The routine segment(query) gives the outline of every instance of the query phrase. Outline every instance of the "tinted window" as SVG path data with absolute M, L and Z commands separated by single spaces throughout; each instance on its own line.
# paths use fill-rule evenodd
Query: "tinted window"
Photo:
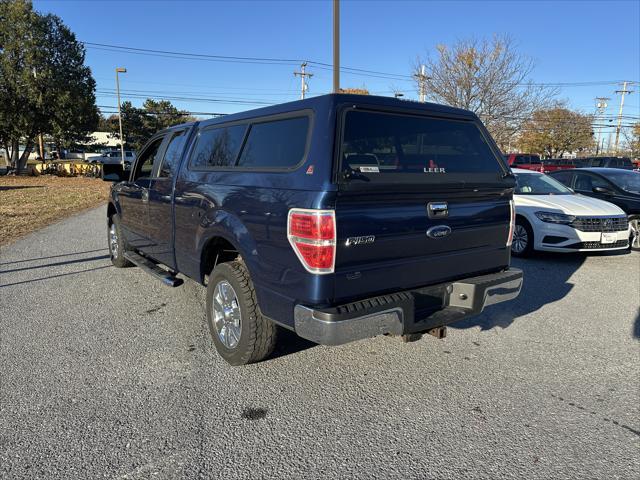
M 190 168 L 226 167 L 233 166 L 242 142 L 246 128 L 246 125 L 235 125 L 233 126 L 221 127 L 203 130 L 198 135 L 197 144 L 191 157 Z
M 575 189 L 577 191 L 592 193 L 594 187 L 612 188 L 607 181 L 599 177 L 585 173 L 576 172 Z
M 163 140 L 163 137 L 157 139 L 145 149 L 141 156 L 137 159 L 136 168 L 133 178 L 134 180 L 143 177 L 149 177 L 153 169 L 153 165 L 159 150 L 159 148 Z
M 184 145 L 186 137 L 186 131 L 182 131 L 174 134 L 166 150 L 158 176 L 161 177 L 173 177 L 177 170 Z
M 559 173 L 554 173 L 552 176 L 553 178 L 568 186 L 570 186 L 570 185 L 572 174 L 571 172 L 557 172 Z
M 625 191 L 638 194 L 640 191 L 640 173 L 623 170 L 618 171 L 611 171 L 603 172 L 604 175 L 617 186 Z
M 343 167 L 369 174 L 411 173 L 418 175 L 429 173 L 440 173 L 497 172 L 501 170 L 498 160 L 478 128 L 473 122 L 437 119 L 426 117 L 388 114 L 360 111 L 351 111 L 347 113 L 342 146 Z
M 286 168 L 295 166 L 302 161 L 305 152 L 309 122 L 309 118 L 305 116 L 255 124 L 251 126 L 247 140 L 241 154 L 238 165 L 244 167 Z

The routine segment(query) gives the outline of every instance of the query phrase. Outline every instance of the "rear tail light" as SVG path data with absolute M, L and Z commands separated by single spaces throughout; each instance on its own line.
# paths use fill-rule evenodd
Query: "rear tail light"
M 511 247 L 512 243 L 514 230 L 515 226 L 515 214 L 516 216 L 514 201 L 510 199 L 509 203 L 510 209 L 510 220 L 508 236 L 506 245 L 507 247 Z
M 336 248 L 336 234 L 335 211 L 329 210 L 296 209 L 289 210 L 287 229 L 288 239 L 294 251 L 307 271 L 316 274 L 334 273 Z

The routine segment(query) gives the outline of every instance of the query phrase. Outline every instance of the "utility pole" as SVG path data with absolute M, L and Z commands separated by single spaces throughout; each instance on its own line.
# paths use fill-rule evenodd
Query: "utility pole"
M 418 82 L 419 98 L 419 102 L 423 103 L 426 102 L 426 81 L 428 77 L 426 74 L 426 69 L 425 65 L 421 65 L 420 72 L 415 74 L 413 78 L 416 78 Z
M 38 134 L 39 147 L 40 157 L 42 162 L 44 162 L 44 145 L 42 132 Z M 34 66 L 32 71 L 34 77 L 37 81 L 37 70 Z M 41 104 L 42 102 L 42 92 L 40 91 L 39 94 L 39 98 Z M 60 154 L 60 152 L 57 153 Z
M 305 94 L 308 89 L 308 85 L 306 81 L 306 77 L 312 78 L 313 74 L 305 71 L 307 64 L 307 62 L 303 62 L 301 65 L 301 71 L 299 72 L 293 72 L 294 76 L 300 76 L 301 78 L 301 99 L 305 99 Z
M 625 94 L 629 94 L 633 92 L 627 89 L 627 84 L 630 82 L 624 81 L 622 90 L 616 90 L 615 93 L 617 94 L 621 94 L 620 109 L 619 108 L 618 120 L 616 130 L 614 150 L 616 154 L 618 153 L 619 139 L 620 132 L 621 128 L 622 117 L 624 104 L 624 100 Z
M 333 93 L 339 93 L 340 89 L 340 43 L 339 45 L 340 37 L 340 13 L 339 0 L 333 0 Z
M 596 113 L 595 118 L 596 124 L 608 106 L 609 97 L 595 97 L 596 105 Z M 598 127 L 598 132 L 596 146 L 596 157 L 599 153 L 600 147 L 600 143 L 601 133 L 603 127 L 601 123 Z M 601 120 L 604 121 L 604 119 Z
M 125 73 L 127 72 L 126 68 L 120 67 L 115 68 L 116 76 L 117 96 L 118 108 L 119 130 L 120 134 L 121 150 L 121 162 L 124 172 L 125 163 L 124 142 L 122 122 L 121 105 L 120 97 L 119 78 L 119 73 Z

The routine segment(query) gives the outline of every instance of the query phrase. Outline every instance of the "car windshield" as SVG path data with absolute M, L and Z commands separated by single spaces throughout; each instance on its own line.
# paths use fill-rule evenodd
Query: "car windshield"
M 640 173 L 626 170 L 620 170 L 618 171 L 602 173 L 607 179 L 623 190 L 632 193 L 640 193 Z
M 552 178 L 546 175 L 531 173 L 515 173 L 517 183 L 515 193 L 522 195 L 565 195 L 574 194 L 571 190 Z

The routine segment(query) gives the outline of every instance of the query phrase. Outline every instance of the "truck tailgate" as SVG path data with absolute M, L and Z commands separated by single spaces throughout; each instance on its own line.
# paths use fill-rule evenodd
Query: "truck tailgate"
M 344 192 L 338 198 L 336 205 L 336 219 L 337 231 L 335 296 L 337 301 L 375 293 L 389 292 L 434 284 L 482 272 L 500 270 L 508 265 L 510 256 L 506 243 L 508 234 L 510 210 L 509 199 L 503 191 L 491 190 L 482 192 L 458 192 L 438 195 L 422 193 L 400 194 L 396 192 L 372 195 L 355 192 Z M 447 215 L 434 218 L 429 213 L 429 204 L 447 205 Z

